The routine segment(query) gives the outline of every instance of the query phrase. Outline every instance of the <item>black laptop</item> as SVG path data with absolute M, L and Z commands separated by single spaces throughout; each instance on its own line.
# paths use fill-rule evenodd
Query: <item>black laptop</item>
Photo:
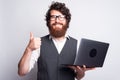
M 97 41 L 88 39 L 82 38 L 78 49 L 78 54 L 77 52 L 76 58 L 74 64 L 64 64 L 66 65 L 70 65 L 81 66 L 86 65 L 86 67 L 102 67 L 106 56 L 109 45 L 109 43 Z

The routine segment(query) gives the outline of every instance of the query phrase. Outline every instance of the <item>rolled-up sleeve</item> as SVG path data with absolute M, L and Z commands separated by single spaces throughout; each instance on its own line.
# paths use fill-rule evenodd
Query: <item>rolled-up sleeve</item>
M 38 59 L 40 55 L 40 48 L 35 50 L 32 52 L 32 53 L 30 61 L 29 71 L 31 71 L 32 68 L 34 68 L 34 66 Z

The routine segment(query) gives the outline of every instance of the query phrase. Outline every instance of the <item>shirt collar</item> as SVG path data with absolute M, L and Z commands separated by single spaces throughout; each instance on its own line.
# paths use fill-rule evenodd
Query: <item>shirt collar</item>
M 65 37 L 66 38 L 69 40 L 70 40 L 70 36 L 66 34 Z M 49 37 L 49 39 L 52 39 L 53 38 L 50 34 Z

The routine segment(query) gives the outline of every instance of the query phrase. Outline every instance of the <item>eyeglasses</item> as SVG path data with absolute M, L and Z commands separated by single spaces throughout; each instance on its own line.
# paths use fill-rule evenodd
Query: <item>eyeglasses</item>
M 50 20 L 54 21 L 54 20 L 58 19 L 57 18 L 61 21 L 65 20 L 65 16 L 63 15 L 51 15 L 50 18 Z

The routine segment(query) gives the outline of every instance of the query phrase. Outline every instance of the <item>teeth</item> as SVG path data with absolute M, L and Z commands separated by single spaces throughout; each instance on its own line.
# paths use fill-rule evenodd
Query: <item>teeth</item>
M 56 24 L 55 26 L 62 26 L 60 24 Z
M 60 24 L 55 24 L 58 25 L 62 25 Z
M 62 25 L 58 24 L 56 24 L 55 27 L 58 28 L 62 28 Z

